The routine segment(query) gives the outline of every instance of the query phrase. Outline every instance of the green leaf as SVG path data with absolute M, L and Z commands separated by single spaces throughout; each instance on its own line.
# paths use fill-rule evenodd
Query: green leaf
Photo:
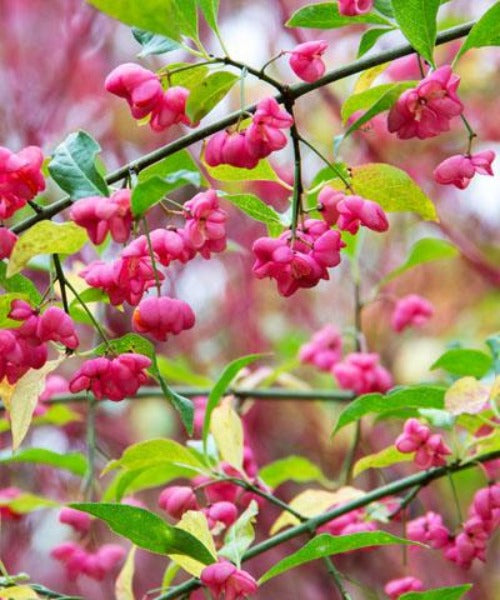
M 218 32 L 217 17 L 219 5 L 219 0 L 198 0 L 198 3 L 207 22 L 211 29 Z
M 202 543 L 210 553 L 215 562 L 217 559 L 217 553 L 213 537 L 209 529 L 208 522 L 206 517 L 201 511 L 188 510 L 182 516 L 181 520 L 177 523 L 176 527 L 181 530 L 186 531 Z M 205 566 L 202 562 L 192 558 L 176 554 L 169 554 L 169 558 L 178 564 L 186 571 L 190 574 L 199 578 Z
M 272 223 L 281 224 L 280 215 L 270 206 L 265 203 L 258 197 L 252 194 L 237 194 L 233 195 L 224 195 L 222 199 L 229 201 L 243 212 L 255 220 L 268 224 Z
M 366 109 L 370 109 L 382 99 L 387 96 L 389 91 L 400 90 L 394 102 L 404 90 L 414 86 L 415 82 L 410 81 L 408 82 L 383 84 L 369 88 L 359 93 L 354 94 L 347 99 L 342 106 L 341 111 L 341 116 L 344 123 L 357 111 Z M 392 105 L 391 104 L 377 112 L 381 112 Z
M 180 29 L 180 33 L 194 40 L 198 40 L 198 15 L 197 11 L 196 0 L 166 0 L 174 5 L 176 13 L 176 17 Z
M 358 49 L 357 58 L 360 58 L 374 46 L 380 37 L 381 37 L 387 33 L 394 30 L 394 28 L 389 28 L 374 28 L 367 31 L 362 35 Z
M 87 460 L 83 454 L 76 452 L 72 452 L 64 454 L 60 454 L 47 449 L 39 448 L 28 448 L 19 451 L 15 454 L 10 456 L 0 456 L 0 463 L 4 464 L 21 463 L 28 463 L 48 465 L 67 471 L 79 476 L 83 476 L 87 469 Z
M 23 493 L 13 499 L 3 498 L 0 499 L 0 506 L 7 506 L 14 512 L 21 514 L 28 514 L 34 511 L 46 508 L 52 508 L 60 505 L 52 500 L 29 493 Z
M 218 71 L 209 74 L 195 87 L 191 91 L 187 100 L 186 107 L 186 113 L 192 122 L 196 123 L 209 113 L 227 94 L 234 85 L 239 80 L 239 76 L 226 71 Z
M 352 168 L 352 183 L 358 195 L 376 202 L 387 212 L 413 212 L 428 220 L 437 220 L 437 215 L 435 207 L 431 200 L 406 172 L 390 165 L 381 163 L 369 163 L 361 166 Z M 344 191 L 346 186 L 337 178 L 328 185 Z
M 395 18 L 403 34 L 417 52 L 432 65 L 434 65 L 433 53 L 436 39 L 437 29 L 436 23 L 438 10 L 440 5 L 440 0 L 392 0 L 392 6 Z
M 157 363 L 160 374 L 171 381 L 192 386 L 202 387 L 210 387 L 213 385 L 213 381 L 208 377 L 194 372 L 185 361 L 178 357 L 174 359 L 159 355 L 157 358 Z
M 384 532 L 378 531 L 376 532 L 366 532 L 337 536 L 332 536 L 328 534 L 322 534 L 314 538 L 303 546 L 301 549 L 278 562 L 259 579 L 259 585 L 298 566 L 321 558 L 344 553 L 358 549 L 376 546 L 396 545 L 412 545 L 414 542 Z
M 176 41 L 164 36 L 160 35 L 134 27 L 132 29 L 132 33 L 137 42 L 142 46 L 142 51 L 136 56 L 141 57 L 164 54 L 180 48 L 181 46 Z
M 409 592 L 400 596 L 400 600 L 460 600 L 464 595 L 468 591 L 472 588 L 472 584 L 467 584 L 463 585 L 450 587 L 437 588 L 420 592 Z
M 411 461 L 413 458 L 413 453 L 400 453 L 395 446 L 392 445 L 376 453 L 365 456 L 356 462 L 353 469 L 353 477 L 356 477 L 367 469 L 374 468 L 382 468 L 390 466 L 397 463 Z
M 372 13 L 357 16 L 349 17 L 344 16 L 339 13 L 337 2 L 326 2 L 307 5 L 297 10 L 291 17 L 286 24 L 287 27 L 300 27 L 318 29 L 329 29 L 342 27 L 361 23 L 378 24 L 392 24 L 382 16 Z
M 418 409 L 419 415 L 426 419 L 430 425 L 439 428 L 450 430 L 452 429 L 455 423 L 455 419 L 454 415 L 447 410 L 435 409 Z M 446 394 L 445 396 L 445 406 L 446 404 Z
M 192 63 L 174 63 L 163 69 L 163 70 L 170 73 L 169 80 L 171 86 L 181 86 L 186 88 L 191 91 L 193 89 L 198 86 L 201 80 L 203 80 L 209 72 L 209 68 L 202 64 L 197 65 Z M 176 73 L 176 69 L 181 69 Z
M 481 378 L 485 376 L 492 367 L 493 361 L 491 356 L 478 350 L 455 348 L 445 352 L 429 369 L 434 370 L 440 368 L 445 370 L 454 375 L 463 376 L 469 375 L 474 377 Z
M 253 524 L 259 511 L 258 503 L 254 499 L 227 532 L 224 539 L 224 545 L 219 552 L 220 555 L 225 557 L 240 567 L 243 555 L 250 546 L 254 540 L 255 536 L 254 528 Z
M 347 120 L 350 115 L 360 109 L 367 108 L 366 112 L 353 123 L 349 127 L 343 136 L 346 138 L 375 116 L 391 108 L 405 90 L 414 87 L 414 82 L 409 81 L 392 84 L 385 84 L 368 89 L 352 96 L 346 101 L 347 109 L 343 111 L 343 119 Z
M 201 179 L 201 174 L 197 165 L 190 153 L 186 150 L 182 150 L 166 157 L 152 165 L 140 171 L 138 177 L 138 181 L 142 183 L 154 176 L 158 176 L 167 182 L 175 183 L 178 172 L 186 172 L 197 173 Z M 171 187 L 172 190 L 177 188 Z
M 455 58 L 454 63 L 467 51 L 473 48 L 478 48 L 488 46 L 500 46 L 500 2 L 496 2 L 479 20 L 473 27 L 467 37 L 463 45 Z
M 410 251 L 407 259 L 398 267 L 383 278 L 379 285 L 384 285 L 406 271 L 418 265 L 437 260 L 448 258 L 452 258 L 458 255 L 458 250 L 450 242 L 436 238 L 422 238 L 414 244 Z
M 259 472 L 259 477 L 265 484 L 274 489 L 286 481 L 294 481 L 300 483 L 314 481 L 325 482 L 325 477 L 320 468 L 316 465 L 304 457 L 292 455 L 282 459 L 277 460 L 263 467 Z
M 380 414 L 390 410 L 409 407 L 422 408 L 435 408 L 440 409 L 444 408 L 444 399 L 445 387 L 429 386 L 422 385 L 420 386 L 407 387 L 396 389 L 386 395 L 376 393 L 364 395 L 357 398 L 347 405 L 340 414 L 333 431 L 334 434 L 347 425 L 357 421 L 367 414 Z
M 69 423 L 80 421 L 83 419 L 80 414 L 72 410 L 67 406 L 63 404 L 55 404 L 50 406 L 44 414 L 33 418 L 32 425 L 44 425 L 46 424 L 59 426 L 63 426 Z
M 135 566 L 135 556 L 137 548 L 132 546 L 128 554 L 125 562 L 116 580 L 115 587 L 115 594 L 116 600 L 134 600 L 133 585 Z
M 56 183 L 74 200 L 91 196 L 109 196 L 109 191 L 106 182 L 95 166 L 96 157 L 101 148 L 94 138 L 84 131 L 80 130 L 69 135 L 55 150 L 48 167 L 50 174 Z
M 20 274 L 9 277 L 7 277 L 7 264 L 0 260 L 0 286 L 7 292 L 23 294 L 27 296 L 32 304 L 38 304 L 41 300 L 41 295 L 32 281 Z
M 194 453 L 184 446 L 173 440 L 167 439 L 152 439 L 129 446 L 123 453 L 121 458 L 110 461 L 103 471 L 103 475 L 113 469 L 120 468 L 132 471 L 163 465 L 172 465 L 184 468 L 196 472 L 202 471 L 205 467 L 195 455 Z
M 137 217 L 141 217 L 153 206 L 160 202 L 171 191 L 189 184 L 199 186 L 201 182 L 201 176 L 199 172 L 195 171 L 180 170 L 175 172 L 164 178 L 157 176 L 153 176 L 137 184 L 133 189 L 131 199 L 131 206 L 133 215 Z
M 155 33 L 164 35 L 180 42 L 182 32 L 181 25 L 185 23 L 179 19 L 178 8 L 178 3 L 184 0 L 143 0 L 139 2 L 136 0 L 121 0 L 118 2 L 115 0 L 87 0 L 88 2 L 101 11 L 118 20 L 128 25 L 137 27 Z
M 167 385 L 164 378 L 161 374 L 157 373 L 155 376 L 165 396 L 172 404 L 179 414 L 184 425 L 189 435 L 192 435 L 194 424 L 194 406 L 192 401 L 188 398 L 181 395 Z M 157 367 L 155 367 L 155 368 L 157 372 Z
M 263 354 L 252 354 L 236 359 L 227 365 L 215 383 L 209 395 L 205 412 L 202 437 L 204 448 L 206 448 L 207 439 L 210 428 L 211 415 L 217 405 L 231 383 L 241 369 L 264 356 Z
M 88 240 L 87 234 L 85 230 L 72 222 L 60 223 L 45 220 L 37 223 L 20 236 L 15 245 L 8 264 L 6 272 L 6 276 L 9 278 L 18 273 L 25 268 L 29 261 L 34 257 L 43 254 L 73 254 L 79 251 Z
M 220 165 L 216 167 L 211 167 L 204 163 L 204 165 L 210 177 L 219 181 L 278 181 L 280 180 L 267 159 L 263 159 L 252 169 L 248 169 L 235 167 L 228 165 Z
M 157 554 L 167 555 L 173 553 L 192 557 L 205 564 L 211 564 L 215 561 L 208 549 L 195 537 L 187 532 L 169 525 L 153 513 L 141 508 L 124 504 L 96 503 L 72 503 L 70 507 L 86 512 L 106 522 L 112 531 L 130 540 L 136 545 Z
M 375 0 L 374 6 L 377 11 L 390 18 L 391 18 L 395 15 L 394 14 L 392 7 L 391 0 Z

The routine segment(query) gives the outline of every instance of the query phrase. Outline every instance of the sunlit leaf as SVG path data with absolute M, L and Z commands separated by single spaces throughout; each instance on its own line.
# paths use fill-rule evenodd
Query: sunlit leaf
M 460 49 L 455 59 L 455 62 L 467 51 L 473 48 L 478 48 L 488 46 L 500 46 L 500 3 L 496 2 L 489 10 L 485 12 L 479 20 L 473 27 L 467 37 L 463 45 Z
M 392 0 L 392 6 L 395 18 L 403 34 L 418 53 L 433 66 L 434 63 L 433 54 L 437 31 L 437 14 L 440 4 L 440 0 Z
M 240 515 L 238 519 L 230 528 L 226 534 L 224 540 L 224 546 L 219 550 L 219 555 L 223 556 L 240 566 L 243 555 L 252 543 L 255 537 L 254 524 L 255 518 L 259 512 L 259 508 L 256 501 L 252 500 L 246 510 Z
M 84 455 L 78 452 L 71 452 L 62 454 L 43 448 L 27 448 L 17 452 L 16 454 L 8 456 L 4 456 L 0 454 L 0 463 L 4 464 L 23 463 L 39 464 L 46 465 L 68 471 L 76 475 L 83 476 L 87 469 L 87 460 Z
M 455 381 L 445 393 L 445 409 L 455 416 L 463 413 L 474 414 L 481 412 L 489 398 L 490 394 L 488 387 L 482 384 L 473 377 L 467 376 Z
M 491 356 L 478 350 L 470 349 L 454 348 L 447 351 L 429 368 L 433 370 L 440 368 L 445 370 L 455 375 L 464 376 L 469 376 L 480 378 L 484 377 L 492 367 L 493 361 Z
M 259 472 L 259 478 L 263 480 L 268 486 L 274 489 L 286 481 L 294 481 L 300 483 L 311 481 L 325 482 L 325 477 L 319 467 L 304 457 L 300 456 L 287 456 L 289 457 L 277 460 L 263 467 Z
M 233 73 L 224 71 L 218 71 L 209 74 L 192 89 L 188 97 L 186 105 L 186 113 L 192 122 L 197 122 L 210 112 L 227 94 L 234 85 L 239 80 L 239 76 Z
M 335 2 L 324 2 L 304 6 L 296 11 L 291 17 L 286 24 L 287 27 L 300 27 L 316 29 L 329 29 L 342 27 L 362 23 L 391 25 L 390 21 L 381 16 L 374 13 L 370 13 L 356 16 L 344 16 L 339 13 L 338 4 Z
M 222 460 L 241 470 L 243 463 L 243 442 L 244 434 L 242 421 L 236 412 L 227 401 L 213 409 L 210 425 L 210 430 L 215 440 L 218 451 Z
M 115 587 L 115 592 L 116 600 L 135 600 L 133 589 L 133 581 L 134 575 L 136 547 L 132 546 L 128 554 L 125 562 L 116 580 Z
M 400 596 L 400 600 L 459 600 L 472 588 L 472 584 L 466 584 L 464 585 L 432 589 L 420 592 L 409 592 Z
M 392 445 L 376 453 L 365 456 L 358 460 L 355 464 L 353 470 L 353 477 L 356 477 L 366 470 L 372 468 L 382 468 L 390 466 L 397 463 L 411 461 L 413 457 L 412 453 L 402 453 L 398 451 L 396 447 Z
M 217 554 L 213 538 L 210 532 L 206 516 L 201 511 L 186 511 L 183 515 L 180 521 L 176 524 L 176 528 L 187 532 L 202 543 L 205 548 L 210 554 L 214 563 L 217 557 Z M 201 562 L 194 557 L 179 555 L 181 554 L 169 554 L 169 558 L 181 566 L 186 571 L 195 577 L 199 577 L 206 563 Z

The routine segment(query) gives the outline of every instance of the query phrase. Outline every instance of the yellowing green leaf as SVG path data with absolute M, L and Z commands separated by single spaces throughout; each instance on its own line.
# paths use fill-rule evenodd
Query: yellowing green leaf
M 364 495 L 366 493 L 351 486 L 344 486 L 333 492 L 317 489 L 312 489 L 303 491 L 290 502 L 289 506 L 304 517 L 311 517 L 316 516 L 324 512 L 334 505 L 344 503 Z M 271 536 L 286 527 L 295 525 L 299 523 L 299 519 L 285 510 L 273 524 L 270 530 Z
M 58 506 L 58 503 L 49 499 L 29 493 L 21 493 L 19 496 L 9 499 L 8 498 L 0 499 L 0 506 L 7 506 L 14 512 L 20 514 L 28 514 L 34 511 L 46 508 L 50 508 Z
M 136 546 L 132 546 L 127 556 L 127 558 L 116 580 L 115 587 L 115 592 L 116 600 L 136 600 L 133 591 L 133 583 L 135 560 Z
M 220 181 L 278 181 L 280 180 L 267 159 L 263 159 L 252 169 L 247 169 L 235 167 L 228 165 L 221 165 L 214 167 L 210 167 L 203 160 L 203 163 L 209 175 L 214 179 Z
M 356 477 L 367 469 L 374 468 L 381 468 L 390 466 L 397 463 L 410 461 L 414 458 L 412 453 L 400 453 L 395 446 L 390 446 L 376 453 L 368 455 L 358 460 L 355 464 L 353 470 L 353 476 Z
M 1 598 L 7 600 L 37 600 L 40 598 L 32 588 L 28 586 L 10 586 L 12 587 L 7 587 L 0 590 Z
M 488 387 L 482 384 L 473 377 L 469 376 L 455 381 L 445 394 L 445 409 L 454 415 L 458 415 L 463 413 L 474 414 L 478 413 L 482 410 L 490 395 Z
M 217 554 L 213 538 L 209 529 L 207 520 L 204 514 L 198 511 L 187 511 L 176 525 L 176 529 L 181 529 L 189 533 L 201 542 L 216 561 Z M 185 555 L 169 554 L 169 558 L 181 566 L 182 568 L 195 577 L 199 577 L 206 564 L 205 564 Z
M 210 424 L 210 429 L 216 443 L 217 448 L 222 459 L 238 469 L 242 469 L 243 459 L 243 426 L 240 418 L 229 402 L 225 402 L 214 409 Z
M 372 83 L 376 80 L 379 75 L 385 71 L 390 63 L 383 63 L 383 64 L 375 66 L 362 72 L 355 84 L 354 88 L 353 93 L 356 94 L 360 93 L 371 87 Z
M 48 375 L 57 368 L 65 360 L 65 355 L 61 355 L 56 359 L 48 362 L 39 370 L 31 369 L 19 379 L 15 386 L 10 402 L 10 407 L 11 427 L 14 450 L 18 448 L 27 434 L 38 399 L 45 386 L 45 380 Z
M 19 238 L 15 245 L 8 264 L 6 275 L 10 277 L 20 272 L 28 264 L 29 260 L 38 255 L 59 253 L 62 254 L 73 254 L 80 250 L 83 245 L 89 240 L 85 230 L 72 222 L 57 224 L 51 221 L 45 220 L 35 224 Z

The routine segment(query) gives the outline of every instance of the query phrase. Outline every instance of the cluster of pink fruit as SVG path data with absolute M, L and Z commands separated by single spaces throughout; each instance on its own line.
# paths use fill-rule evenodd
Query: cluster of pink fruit
M 402 434 L 399 435 L 395 442 L 396 448 L 402 453 L 414 453 L 414 463 L 421 469 L 427 469 L 433 466 L 441 466 L 446 464 L 446 457 L 452 454 L 451 450 L 444 442 L 440 434 L 432 434 L 429 427 L 421 423 L 418 419 L 410 418 L 405 422 Z
M 75 581 L 81 574 L 101 582 L 107 575 L 114 571 L 122 561 L 125 555 L 125 548 L 115 544 L 106 544 L 92 552 L 87 550 L 77 542 L 69 541 L 56 546 L 51 552 L 51 556 L 64 564 L 68 578 Z M 83 535 L 89 531 L 91 524 L 91 519 L 88 514 L 65 506 L 59 513 L 59 521 L 70 526 L 78 533 Z

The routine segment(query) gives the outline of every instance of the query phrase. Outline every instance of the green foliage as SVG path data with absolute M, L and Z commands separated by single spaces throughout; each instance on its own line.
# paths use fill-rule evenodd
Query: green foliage
M 445 388 L 437 386 L 428 386 L 422 385 L 417 386 L 398 388 L 386 395 L 375 393 L 365 395 L 357 398 L 347 405 L 340 414 L 334 428 L 333 433 L 337 432 L 344 427 L 349 424 L 357 421 L 367 414 L 379 414 L 397 409 L 403 409 L 408 407 L 419 408 L 433 408 L 442 409 L 444 406 L 444 398 Z
M 134 27 L 132 29 L 132 33 L 137 42 L 142 46 L 142 51 L 136 56 L 141 57 L 145 57 L 151 55 L 158 55 L 167 53 L 180 48 L 181 46 L 176 41 L 164 36 L 156 34 Z
M 174 358 L 168 358 L 162 355 L 157 355 L 157 363 L 160 374 L 169 380 L 183 384 L 202 387 L 210 387 L 213 385 L 213 381 L 208 377 L 204 375 L 196 373 L 189 367 L 186 361 L 179 357 Z
M 18 321 L 8 318 L 8 315 L 11 309 L 12 302 L 15 300 L 20 299 L 25 301 L 29 301 L 29 297 L 25 294 L 19 293 L 8 293 L 0 296 L 0 328 L 16 328 L 20 326 L 22 322 Z
M 341 108 L 341 114 L 343 122 L 346 123 L 350 116 L 359 110 L 366 110 L 366 112 L 349 127 L 344 137 L 346 137 L 358 129 L 376 115 L 390 108 L 404 91 L 415 86 L 415 82 L 411 81 L 406 81 L 399 83 L 392 83 L 384 84 L 369 88 L 348 98 Z
M 213 563 L 214 559 L 209 551 L 197 538 L 185 531 L 169 525 L 156 515 L 142 508 L 123 504 L 97 503 L 73 503 L 68 506 L 86 512 L 106 522 L 112 531 L 130 540 L 134 544 L 151 552 L 164 555 L 173 554 L 178 554 L 191 557 L 205 564 Z
M 359 549 L 376 546 L 395 545 L 412 545 L 414 542 L 397 537 L 385 532 L 378 531 L 376 532 L 366 532 L 337 536 L 332 536 L 328 534 L 322 534 L 314 538 L 303 546 L 301 549 L 278 562 L 259 579 L 259 584 L 266 582 L 273 578 L 301 565 L 318 559 Z
M 209 395 L 205 412 L 202 435 L 204 450 L 207 448 L 207 441 L 212 413 L 229 386 L 240 370 L 264 356 L 261 354 L 252 354 L 240 358 L 233 361 L 226 366 L 214 385 Z
M 213 31 L 218 31 L 217 18 L 218 11 L 219 5 L 219 0 L 197 0 L 200 8 L 204 16 L 206 21 Z
M 96 167 L 96 158 L 101 149 L 93 137 L 82 129 L 69 135 L 55 150 L 48 167 L 50 174 L 56 183 L 74 200 L 91 196 L 108 196 L 109 192 L 106 182 Z
M 458 255 L 458 250 L 450 242 L 436 238 L 422 238 L 414 244 L 410 251 L 407 259 L 398 267 L 383 278 L 379 285 L 384 285 L 408 270 L 418 265 L 437 260 L 448 258 L 452 258 Z
M 183 35 L 190 37 L 197 36 L 197 18 L 193 0 L 143 0 L 139 2 L 135 0 L 121 0 L 117 2 L 113 0 L 86 0 L 93 6 L 112 17 L 128 25 L 166 36 L 179 42 Z
M 65 470 L 82 477 L 87 470 L 88 464 L 87 459 L 80 453 L 76 452 L 72 452 L 64 454 L 60 454 L 44 448 L 27 448 L 17 452 L 16 454 L 9 456 L 0 456 L 0 464 L 26 463 L 46 465 Z
M 21 514 L 28 514 L 37 510 L 48 508 L 58 507 L 58 503 L 49 499 L 29 493 L 21 493 L 20 495 L 14 498 L 0 498 L 0 506 L 7 506 L 14 512 Z
M 41 296 L 33 282 L 27 278 L 20 274 L 7 277 L 7 264 L 0 260 L 0 286 L 7 292 L 27 296 L 32 304 L 38 304 L 41 300 Z
M 440 357 L 434 363 L 429 369 L 434 370 L 440 368 L 445 370 L 454 375 L 463 376 L 469 375 L 474 377 L 481 378 L 485 376 L 492 367 L 493 361 L 491 356 L 478 350 L 470 349 L 455 348 L 447 351 Z
M 411 461 L 413 457 L 412 453 L 400 453 L 395 446 L 391 445 L 376 453 L 365 456 L 358 460 L 355 464 L 353 470 L 353 476 L 356 477 L 368 469 L 375 468 L 382 468 L 390 466 L 397 463 Z
M 204 465 L 191 450 L 173 440 L 167 439 L 153 439 L 131 445 L 124 451 L 120 459 L 112 460 L 106 467 L 103 472 L 104 473 L 117 468 L 121 468 L 130 471 L 134 471 L 162 465 L 174 465 L 198 473 L 204 470 Z
M 287 481 L 292 481 L 302 483 L 312 481 L 325 482 L 326 478 L 319 467 L 304 457 L 300 456 L 290 456 L 275 461 L 263 467 L 259 472 L 259 478 L 271 488 L 273 489 Z
M 394 12 L 392 8 L 391 0 L 375 0 L 374 5 L 375 9 L 384 15 L 390 18 L 394 18 Z
M 196 123 L 206 115 L 223 99 L 238 80 L 239 76 L 227 71 L 218 71 L 209 74 L 195 87 L 191 91 L 186 104 L 186 113 L 192 122 Z
M 385 28 L 374 28 L 367 31 L 362 35 L 360 41 L 358 49 L 357 57 L 360 58 L 374 46 L 378 40 L 380 38 L 387 33 L 395 29 L 391 27 L 392 28 L 383 27 Z
M 405 212 L 410 211 L 415 213 L 427 220 L 437 220 L 437 215 L 435 207 L 431 200 L 405 171 L 384 163 L 369 163 L 361 166 L 352 168 L 352 177 L 351 181 L 356 193 L 363 197 L 376 202 L 387 212 Z M 337 189 L 344 190 L 345 186 L 341 180 L 335 179 L 328 184 Z
M 396 20 L 403 34 L 418 53 L 432 65 L 434 65 L 433 52 L 435 44 L 437 32 L 437 27 L 436 23 L 438 10 L 440 5 L 440 0 L 392 0 L 392 6 Z
M 244 553 L 251 545 L 255 537 L 254 527 L 253 524 L 259 511 L 258 505 L 256 501 L 252 500 L 246 510 L 242 513 L 234 524 L 230 528 L 226 534 L 224 540 L 224 545 L 218 553 L 235 563 L 239 568 Z
M 72 222 L 60 223 L 54 223 L 51 221 L 40 221 L 34 225 L 19 237 L 12 252 L 6 271 L 6 276 L 11 277 L 23 270 L 31 259 L 36 256 L 44 254 L 73 254 L 79 251 L 88 240 L 87 234 L 85 230 Z
M 400 600 L 459 600 L 472 588 L 472 584 L 466 584 L 464 585 L 432 589 L 420 592 L 410 592 L 403 594 L 400 598 Z
M 205 64 L 181 63 L 172 63 L 162 69 L 163 72 L 169 73 L 168 81 L 170 86 L 182 86 L 191 91 L 192 90 L 199 85 L 200 81 L 204 79 L 209 72 L 209 68 Z
M 496 2 L 481 18 L 473 27 L 456 57 L 454 62 L 456 62 L 464 53 L 473 48 L 478 48 L 488 46 L 500 46 L 500 2 Z
M 385 25 L 391 25 L 393 24 L 381 15 L 373 13 L 350 17 L 343 16 L 339 12 L 337 2 L 325 2 L 307 5 L 299 9 L 294 13 L 286 24 L 287 27 L 300 27 L 318 29 L 327 29 L 338 28 L 350 25 L 363 23 Z
M 223 199 L 228 201 L 250 217 L 257 221 L 270 225 L 283 226 L 280 214 L 276 212 L 273 208 L 262 201 L 258 196 L 251 194 L 233 194 L 229 195 L 224 195 Z

